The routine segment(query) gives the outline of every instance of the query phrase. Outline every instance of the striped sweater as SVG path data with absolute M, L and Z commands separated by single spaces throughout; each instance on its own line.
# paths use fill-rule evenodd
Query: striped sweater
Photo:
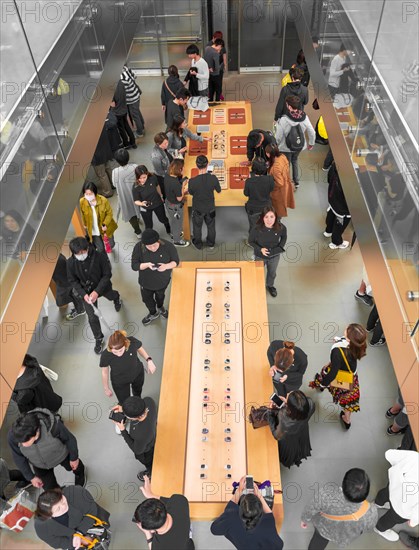
M 140 100 L 141 91 L 139 87 L 136 83 L 135 78 L 133 71 L 124 65 L 123 71 L 121 74 L 121 79 L 124 85 L 126 93 L 126 102 L 128 105 L 136 102 Z

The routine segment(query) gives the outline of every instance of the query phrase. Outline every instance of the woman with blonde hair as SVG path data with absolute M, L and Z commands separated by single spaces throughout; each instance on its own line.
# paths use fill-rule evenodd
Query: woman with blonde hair
M 301 348 L 295 346 L 294 342 L 289 341 L 275 340 L 270 345 L 267 352 L 270 368 L 269 373 L 273 380 L 273 384 L 276 392 L 279 396 L 285 397 L 290 392 L 300 389 L 308 363 L 307 356 Z
M 288 159 L 285 154 L 281 153 L 276 144 L 271 144 L 266 147 L 265 153 L 268 159 L 268 174 L 274 178 L 274 188 L 270 195 L 271 197 L 272 204 L 279 218 L 286 217 L 287 215 L 287 208 L 295 209 L 294 188 L 290 176 Z
M 134 337 L 127 337 L 127 333 L 121 330 L 117 330 L 109 337 L 107 348 L 102 352 L 99 365 L 102 369 L 102 380 L 105 393 L 107 397 L 112 397 L 113 393 L 109 386 L 109 374 L 113 390 L 120 405 L 130 396 L 131 388 L 133 395 L 141 397 L 142 389 L 144 382 L 144 367 L 138 355 L 140 355 L 146 360 L 147 366 L 146 368 L 147 372 L 152 374 L 156 371 L 156 367 L 152 359 L 144 348 L 141 341 Z
M 340 418 L 345 429 L 348 430 L 351 426 L 350 418 L 352 412 L 360 412 L 359 401 L 360 396 L 359 381 L 357 373 L 357 362 L 366 355 L 367 341 L 367 332 L 362 326 L 356 323 L 351 323 L 345 330 L 343 337 L 335 337 L 335 342 L 331 349 L 329 364 L 324 367 L 321 372 L 316 375 L 313 381 L 309 383 L 309 387 L 322 391 L 327 388 L 333 397 L 333 401 L 341 407 Z M 346 371 L 353 374 L 353 383 L 351 389 L 344 389 L 329 385 L 335 380 L 339 370 Z

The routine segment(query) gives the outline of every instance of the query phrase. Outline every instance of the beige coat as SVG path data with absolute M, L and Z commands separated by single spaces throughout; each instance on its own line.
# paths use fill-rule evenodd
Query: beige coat
M 269 172 L 269 174 L 273 176 L 275 184 L 274 190 L 271 193 L 272 204 L 278 216 L 282 218 L 287 216 L 287 208 L 295 209 L 294 190 L 289 171 L 289 164 L 285 155 L 282 154 L 278 157 L 276 157 L 273 165 Z

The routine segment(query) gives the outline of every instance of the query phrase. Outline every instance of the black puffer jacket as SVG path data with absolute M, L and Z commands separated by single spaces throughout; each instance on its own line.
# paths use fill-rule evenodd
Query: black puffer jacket
M 79 261 L 72 255 L 67 261 L 67 273 L 70 284 L 81 298 L 95 290 L 101 296 L 111 289 L 111 280 L 112 274 L 110 261 L 106 253 L 96 251 L 92 245 L 89 245 L 88 256 L 85 261 Z
M 335 163 L 334 161 L 329 170 L 328 175 L 328 198 L 329 206 L 337 216 L 342 217 L 351 217 L 349 210 L 336 167 Z

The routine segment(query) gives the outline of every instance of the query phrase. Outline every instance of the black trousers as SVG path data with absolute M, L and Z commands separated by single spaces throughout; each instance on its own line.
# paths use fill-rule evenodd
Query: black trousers
M 165 291 L 167 287 L 157 290 L 149 290 L 141 287 L 141 293 L 142 299 L 144 303 L 148 309 L 151 314 L 155 314 L 157 310 L 156 308 L 160 308 L 163 307 L 165 296 Z
M 116 395 L 119 404 L 122 405 L 125 400 L 130 397 L 130 393 L 131 387 L 133 396 L 141 397 L 144 380 L 144 369 L 142 368 L 140 373 L 132 382 L 123 384 L 118 384 L 111 379 L 112 387 Z
M 215 96 L 215 101 L 220 101 L 222 89 L 222 76 L 221 74 L 217 75 L 214 75 L 210 74 L 209 81 L 209 101 L 214 101 L 214 94 Z
M 132 227 L 133 228 L 136 235 L 140 235 L 142 233 L 141 229 L 139 225 L 139 220 L 137 216 L 134 216 L 129 219 L 129 222 Z
M 207 227 L 207 237 L 206 241 L 208 246 L 214 246 L 216 237 L 215 220 L 216 211 L 214 210 L 208 213 L 202 213 L 196 210 L 192 210 L 193 241 L 197 246 L 202 245 L 202 228 L 204 221 Z
M 333 100 L 335 96 L 339 91 L 340 88 L 336 88 L 332 86 L 328 85 L 329 90 L 332 100 Z
M 135 145 L 135 137 L 133 132 L 129 124 L 127 119 L 127 115 L 117 116 L 117 123 L 121 138 L 123 142 L 123 146 L 126 147 L 130 145 Z
M 308 549 L 309 550 L 322 550 L 327 547 L 327 546 L 330 541 L 327 539 L 321 536 L 317 530 L 315 529 L 313 536 L 309 544 Z
M 136 459 L 140 461 L 150 473 L 152 470 L 152 466 L 154 454 L 154 444 L 153 447 L 149 450 L 143 453 L 141 453 L 137 455 L 135 455 Z
M 294 182 L 294 184 L 299 184 L 299 176 L 300 176 L 299 172 L 298 159 L 300 152 L 300 151 L 296 152 L 283 152 L 283 153 L 287 158 L 289 163 L 290 169 L 290 176 L 291 174 L 291 166 L 292 168 L 292 179 Z
M 167 217 L 163 203 L 155 208 L 145 211 L 141 211 L 141 215 L 144 221 L 145 226 L 148 230 L 153 228 L 153 221 L 152 216 L 154 212 L 158 219 L 165 227 L 167 233 L 170 234 L 171 230 L 169 220 Z
M 92 306 L 84 301 L 84 305 L 88 318 L 89 324 L 93 333 L 95 340 L 100 340 L 104 338 L 104 336 L 102 332 L 99 318 L 95 314 Z M 120 294 L 115 290 L 111 288 L 105 292 L 102 296 L 106 298 L 111 301 L 116 302 L 120 298 Z M 95 304 L 98 308 L 98 299 Z
M 54 469 L 42 469 L 32 465 L 35 475 L 40 478 L 43 482 L 43 491 L 60 487 L 57 481 L 54 473 Z M 80 458 L 79 460 L 79 464 L 76 470 L 74 470 L 75 478 L 75 485 L 83 486 L 85 479 L 85 467 Z M 68 471 L 72 471 L 70 464 L 69 454 L 60 464 L 62 466 Z
M 344 231 L 350 222 L 350 217 L 338 218 L 330 208 L 327 213 L 326 220 L 326 232 L 332 233 L 331 240 L 333 244 L 338 245 L 342 244 L 343 240 L 342 236 Z
M 392 529 L 395 525 L 404 523 L 408 521 L 408 519 L 403 518 L 396 513 L 391 504 L 389 497 L 389 483 L 387 486 L 379 491 L 375 499 L 376 504 L 381 506 L 388 502 L 390 503 L 390 508 L 378 521 L 376 525 L 376 530 L 383 532 L 389 529 Z
M 260 217 L 261 213 L 263 210 L 263 208 L 257 209 L 259 208 L 253 208 L 251 207 L 249 208 L 246 203 L 245 208 L 248 217 L 249 225 L 249 234 L 256 225 L 257 222 Z M 270 205 L 270 203 L 267 204 Z
M 374 304 L 367 321 L 366 329 L 369 331 L 373 330 L 373 334 L 371 339 L 371 343 L 375 343 L 385 336 L 384 335 L 380 319 L 379 318 L 378 311 L 376 305 Z
M 334 159 L 333 154 L 331 148 L 329 148 L 328 152 L 324 160 L 323 165 L 323 169 L 327 170 L 328 169 L 330 168 Z

